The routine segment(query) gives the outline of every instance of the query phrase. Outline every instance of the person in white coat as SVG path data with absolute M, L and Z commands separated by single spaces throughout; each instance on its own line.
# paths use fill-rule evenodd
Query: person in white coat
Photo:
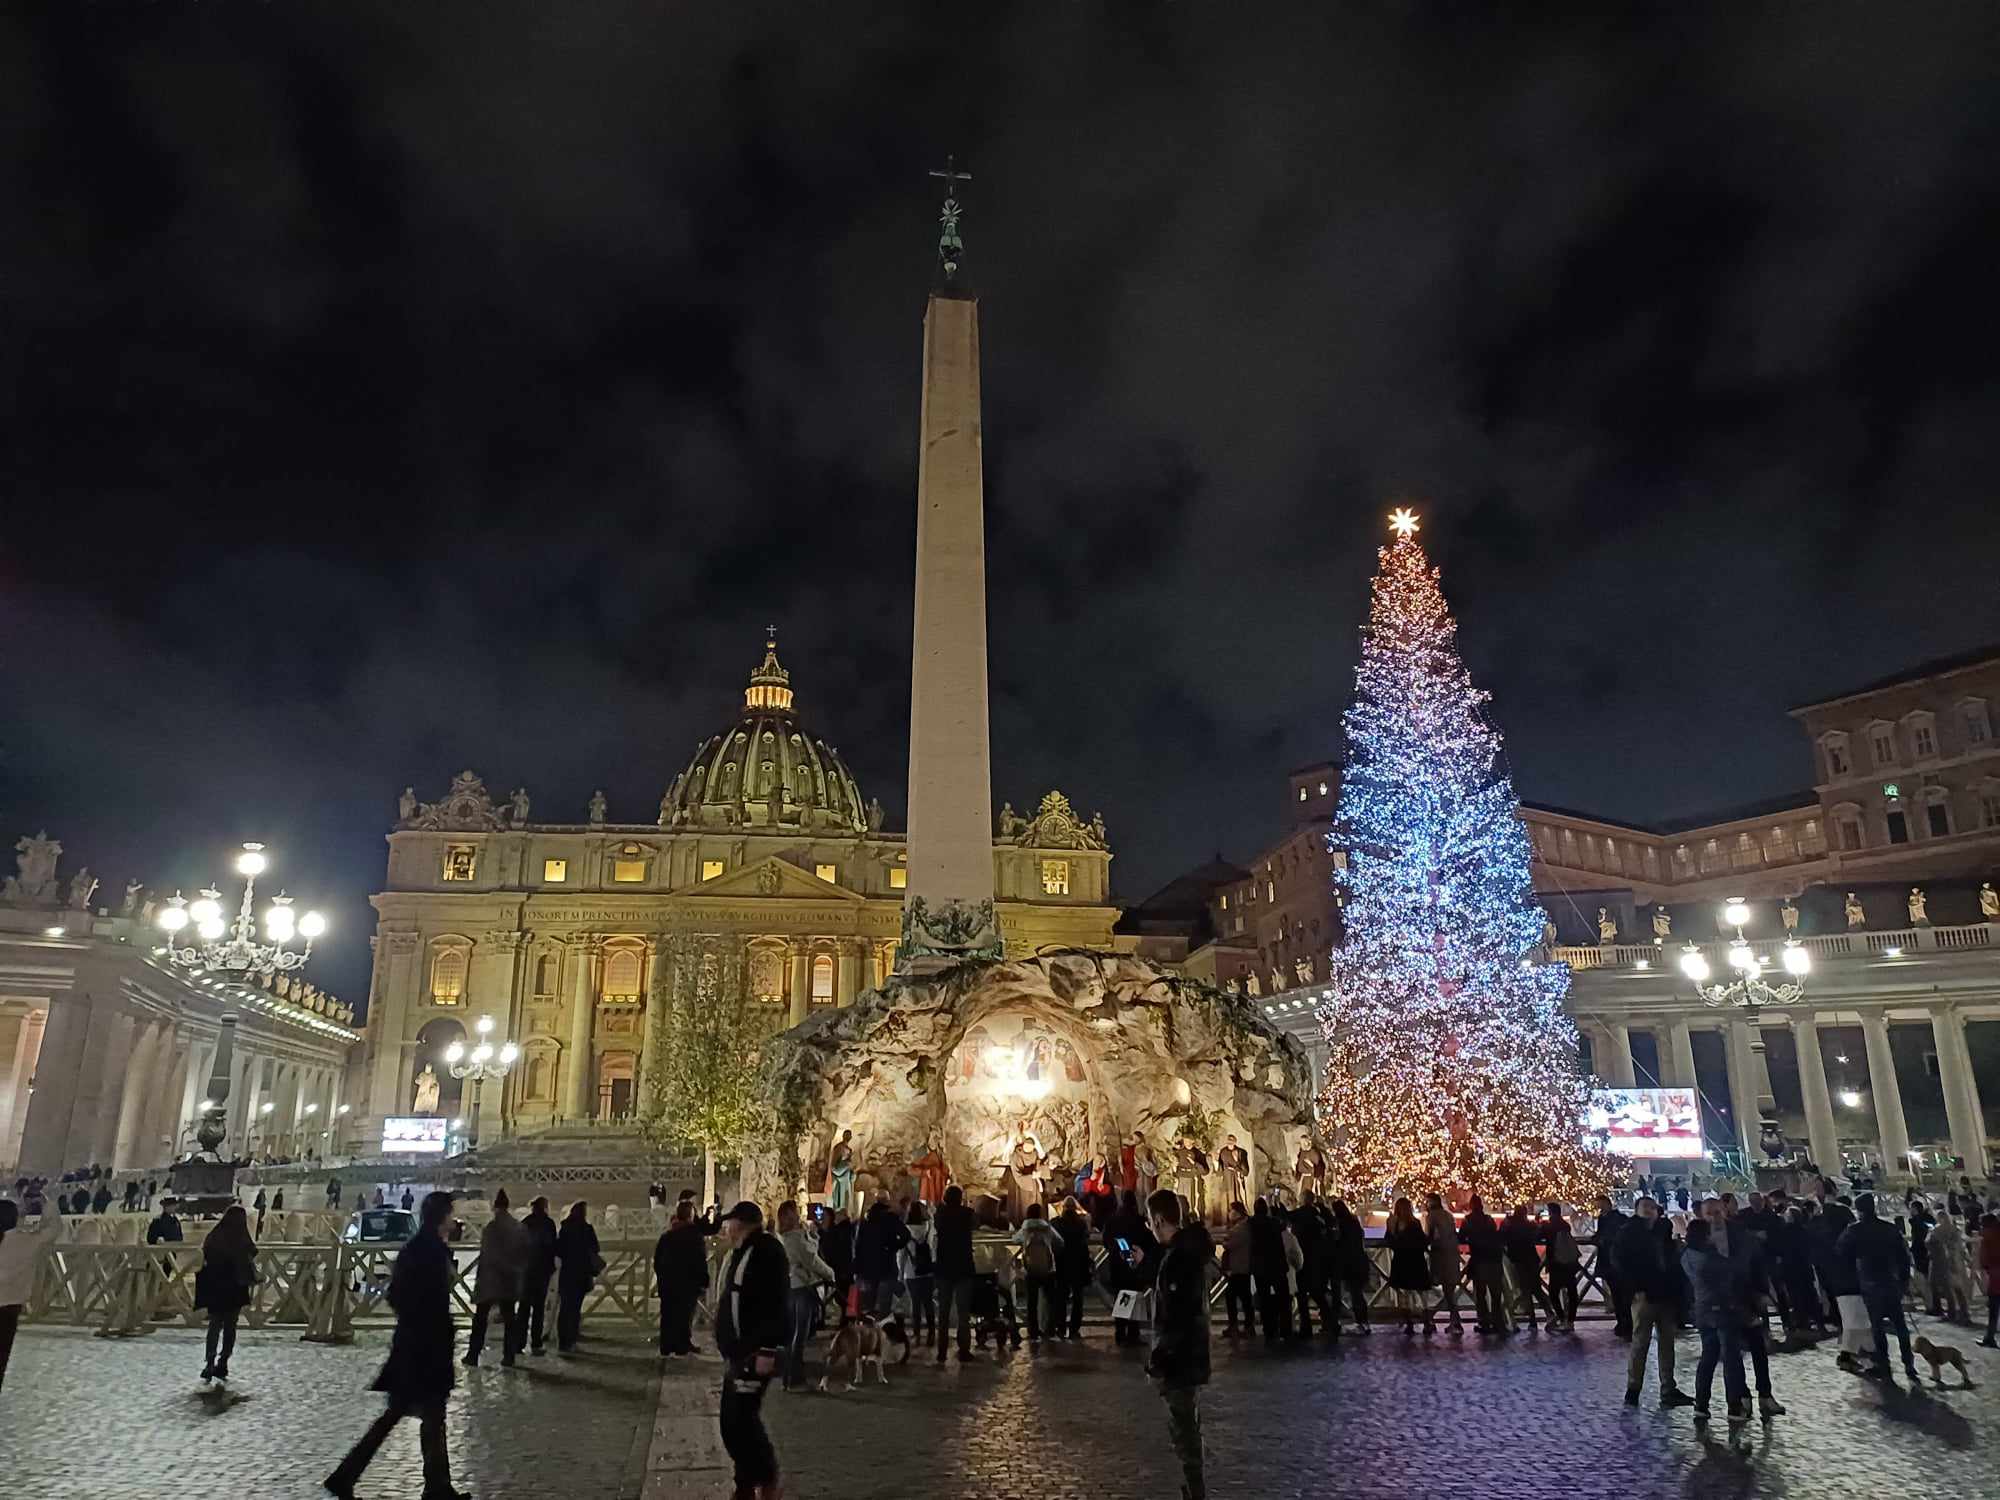
M 26 1206 L 31 1215 L 39 1214 L 38 1222 L 31 1226 L 23 1222 L 22 1207 L 9 1200 L 0 1202 L 0 1385 L 4 1380 L 23 1307 L 31 1295 L 39 1260 L 58 1240 L 63 1220 L 58 1208 L 31 1199 Z

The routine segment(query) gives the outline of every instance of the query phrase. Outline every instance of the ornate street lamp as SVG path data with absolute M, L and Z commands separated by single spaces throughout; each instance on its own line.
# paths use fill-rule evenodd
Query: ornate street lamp
M 443 1055 L 447 1068 L 456 1080 L 470 1079 L 473 1086 L 472 1109 L 467 1117 L 465 1154 L 472 1155 L 477 1151 L 482 1086 L 487 1079 L 502 1080 L 518 1057 L 518 1049 L 513 1042 L 504 1042 L 496 1048 L 490 1039 L 496 1024 L 489 1015 L 481 1015 L 475 1026 L 479 1040 L 469 1051 L 461 1040 L 452 1042 Z
M 1805 979 L 1811 968 L 1809 954 L 1794 938 L 1787 937 L 1780 952 L 1780 964 L 1787 977 L 1774 983 L 1764 976 L 1765 960 L 1753 951 L 1742 930 L 1751 917 L 1748 906 L 1741 898 L 1732 898 L 1723 905 L 1722 920 L 1737 930 L 1726 959 L 1735 976 L 1713 981 L 1711 967 L 1696 943 L 1686 943 L 1679 965 L 1705 1003 L 1714 1007 L 1734 1007 L 1754 1010 L 1766 1005 L 1789 1005 L 1802 998 Z
M 220 890 L 205 887 L 191 904 L 178 892 L 165 903 L 156 920 L 168 937 L 163 953 L 169 962 L 181 968 L 230 977 L 267 977 L 302 967 L 310 957 L 312 940 L 325 931 L 325 919 L 316 911 L 294 914 L 291 898 L 281 891 L 264 914 L 266 942 L 258 942 L 253 911 L 255 879 L 268 867 L 263 844 L 246 841 L 236 861 L 236 870 L 246 878 L 238 914 L 232 924 L 224 925 Z M 199 945 L 177 946 L 178 935 L 192 923 Z M 286 946 L 297 936 L 306 940 L 303 950 L 293 951 Z

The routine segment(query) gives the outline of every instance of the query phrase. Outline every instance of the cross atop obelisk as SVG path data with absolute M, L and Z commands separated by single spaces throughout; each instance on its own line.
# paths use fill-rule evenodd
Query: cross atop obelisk
M 945 181 L 945 193 L 940 212 L 940 233 L 938 243 L 939 263 L 947 286 L 954 282 L 963 256 L 964 247 L 958 230 L 962 208 L 956 195 L 957 183 L 972 181 L 971 173 L 958 171 L 955 167 L 955 157 L 948 155 L 946 170 L 930 170 L 928 176 Z
M 945 283 L 930 294 L 925 317 L 919 462 L 907 851 L 908 873 L 898 965 L 907 972 L 1002 954 L 995 912 L 988 702 L 981 417 L 977 301 L 953 280 L 960 262 L 955 183 L 970 179 L 953 165 L 932 174 L 947 181 L 938 250 Z

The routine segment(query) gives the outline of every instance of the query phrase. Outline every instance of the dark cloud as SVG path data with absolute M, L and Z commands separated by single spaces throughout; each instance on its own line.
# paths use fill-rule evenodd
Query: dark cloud
M 0 547 L 0 828 L 51 826 L 107 877 L 198 878 L 228 839 L 267 837 L 302 895 L 338 897 L 334 986 L 359 990 L 382 829 L 402 784 L 433 790 L 465 763 L 560 813 L 605 786 L 617 817 L 645 817 L 691 747 L 729 713 L 766 621 L 780 623 L 806 712 L 893 808 L 905 773 L 918 335 L 935 209 L 922 171 L 957 150 L 976 171 L 966 226 L 984 317 L 996 794 L 1022 804 L 1053 783 L 1110 820 L 1127 897 L 1219 849 L 1245 855 L 1282 817 L 1278 776 L 1335 748 L 1383 510 L 1416 499 L 1525 795 L 1642 819 L 1737 803 L 1799 785 L 1808 768 L 1785 704 L 2000 635 L 1990 483 L 2000 411 L 1989 351 L 2000 129 L 1991 7 L 1708 10 L 1525 24 L 1452 7 L 1043 6 L 952 17 L 934 8 L 585 6 L 53 8 L 0 21 L 0 78 L 20 126 L 1 137 L 0 360 L 11 392 Z

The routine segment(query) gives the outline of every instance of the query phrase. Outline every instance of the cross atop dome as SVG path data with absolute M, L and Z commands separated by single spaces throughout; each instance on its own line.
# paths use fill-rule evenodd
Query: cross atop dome
M 776 653 L 776 625 L 767 626 L 767 641 L 764 659 L 751 675 L 745 693 L 745 707 L 753 709 L 760 708 L 790 711 L 793 703 L 793 693 L 789 686 L 789 672 L 779 663 Z

